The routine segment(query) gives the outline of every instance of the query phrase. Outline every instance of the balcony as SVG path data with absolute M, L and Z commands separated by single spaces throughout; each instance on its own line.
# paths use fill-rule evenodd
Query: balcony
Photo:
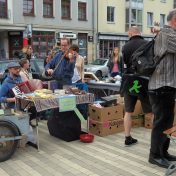
M 143 5 L 144 7 L 143 2 L 142 0 L 134 0 L 136 1 L 132 0 L 127 0 L 126 3 L 126 8 L 139 9 L 143 9 Z

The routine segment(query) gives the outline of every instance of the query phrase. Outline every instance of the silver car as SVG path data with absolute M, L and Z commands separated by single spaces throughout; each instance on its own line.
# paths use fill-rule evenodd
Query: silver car
M 108 59 L 100 58 L 93 61 L 93 62 L 89 64 L 84 66 L 84 71 L 87 72 L 91 72 L 95 74 L 98 78 L 100 78 L 108 76 L 109 72 L 108 65 L 107 67 L 108 61 Z

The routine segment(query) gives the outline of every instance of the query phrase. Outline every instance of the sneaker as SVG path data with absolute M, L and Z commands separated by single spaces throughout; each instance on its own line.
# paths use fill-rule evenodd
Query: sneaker
M 138 141 L 139 140 L 135 139 L 130 136 L 129 136 L 127 137 L 126 137 L 125 141 L 125 145 L 128 146 L 130 146 L 136 144 Z

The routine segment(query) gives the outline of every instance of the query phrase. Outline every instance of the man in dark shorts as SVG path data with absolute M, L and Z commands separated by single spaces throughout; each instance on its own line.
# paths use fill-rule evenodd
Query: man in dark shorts
M 128 146 L 135 144 L 138 142 L 137 139 L 132 138 L 132 137 L 130 134 L 132 125 L 132 121 L 131 116 L 134 111 L 135 106 L 138 99 L 140 99 L 144 113 L 151 113 L 151 108 L 148 97 L 147 92 L 148 91 L 146 91 L 144 96 L 140 96 L 129 94 L 130 89 L 126 88 L 128 90 L 123 93 L 125 106 L 124 126 L 125 132 L 125 145 Z M 131 65 L 131 57 L 134 52 L 135 51 L 141 46 L 147 42 L 148 41 L 144 40 L 140 33 L 139 29 L 135 26 L 134 26 L 129 29 L 128 34 L 130 39 L 129 40 L 123 47 L 122 51 L 124 64 L 125 69 L 127 74 L 131 74 L 133 76 L 130 76 L 130 82 L 132 79 L 132 83 L 138 83 L 136 79 L 133 75 L 133 73 L 131 69 L 130 71 Z M 138 88 L 142 87 L 143 88 L 148 86 L 148 79 L 147 81 L 147 86 L 140 85 Z M 137 87 L 131 87 L 131 91 L 132 89 Z M 124 79 L 126 79 L 125 76 Z M 128 87 L 128 82 L 127 85 Z M 134 90 L 137 91 L 139 90 Z

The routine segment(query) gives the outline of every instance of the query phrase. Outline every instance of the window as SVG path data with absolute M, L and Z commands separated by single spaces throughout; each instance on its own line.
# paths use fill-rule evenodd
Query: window
M 160 27 L 163 27 L 165 24 L 165 14 L 160 14 Z
M 34 0 L 23 0 L 23 15 L 29 16 L 33 16 L 34 14 Z
M 107 21 L 110 22 L 114 22 L 114 10 L 115 8 L 111 6 L 108 6 L 107 9 Z
M 166 3 L 166 0 L 160 0 L 160 2 L 165 3 Z
M 140 9 L 134 9 L 136 8 L 131 9 L 131 16 L 130 13 L 130 9 L 127 8 L 126 11 L 126 22 L 125 31 L 128 31 L 131 26 L 135 26 L 139 27 L 140 31 L 142 31 L 142 20 L 143 22 L 142 17 L 142 10 Z
M 132 2 L 138 2 L 136 3 L 140 2 L 143 2 L 143 0 L 132 0 Z
M 151 12 L 147 12 L 147 26 L 149 27 L 153 26 L 153 13 Z
M 7 0 L 0 0 L 0 18 L 8 18 L 7 9 Z
M 132 9 L 131 14 L 131 23 L 134 23 L 134 25 L 137 21 L 136 22 L 137 18 L 136 9 Z
M 46 17 L 53 17 L 53 0 L 43 0 L 43 16 Z
M 70 0 L 62 0 L 61 3 L 62 15 L 62 19 L 71 19 L 70 12 L 70 7 L 71 3 L 70 5 Z
M 54 32 L 46 31 L 33 31 L 32 42 L 32 46 L 34 55 L 36 55 L 38 59 L 39 58 L 43 58 L 47 55 L 48 51 L 52 49 L 55 43 L 55 34 Z
M 87 11 L 86 13 L 86 8 L 87 4 L 84 2 L 78 2 L 78 20 L 86 21 L 87 19 L 86 15 Z

